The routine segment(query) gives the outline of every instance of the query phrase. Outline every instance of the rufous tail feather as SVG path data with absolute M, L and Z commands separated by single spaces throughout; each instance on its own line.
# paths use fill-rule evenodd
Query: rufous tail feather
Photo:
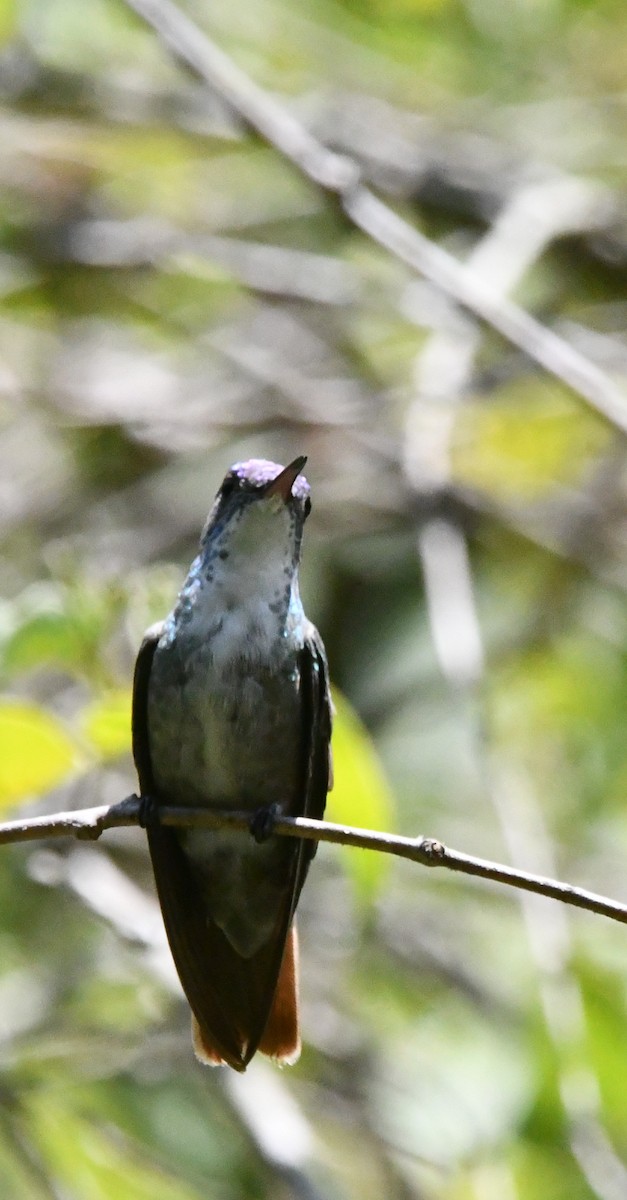
M 296 928 L 293 923 L 287 938 L 281 968 L 269 1017 L 259 1045 L 261 1052 L 283 1064 L 292 1065 L 299 1058 L 301 1046 L 299 1030 L 298 979 L 298 940 Z
M 298 986 L 298 941 L 295 926 L 292 925 L 287 938 L 280 972 L 269 1017 L 258 1047 L 261 1052 L 274 1059 L 280 1064 L 291 1065 L 297 1061 L 301 1047 L 299 1031 Z M 192 1014 L 192 1040 L 196 1056 L 201 1062 L 212 1066 L 227 1065 L 227 1061 L 219 1050 L 212 1046 L 210 1032 L 202 1028 Z M 244 1064 L 240 1065 L 229 1059 L 228 1064 L 238 1070 L 245 1070 Z M 241 1056 L 245 1058 L 247 1047 L 246 1039 L 242 1039 Z

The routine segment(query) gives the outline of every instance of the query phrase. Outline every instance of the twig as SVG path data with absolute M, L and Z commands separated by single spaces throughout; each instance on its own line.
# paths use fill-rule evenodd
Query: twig
M 573 346 L 515 304 L 487 286 L 480 276 L 411 226 L 362 183 L 359 165 L 350 156 L 333 152 L 316 139 L 294 115 L 254 83 L 188 16 L 179 10 L 171 0 L 126 0 L 127 4 L 152 27 L 164 43 L 215 91 L 248 126 L 295 165 L 309 180 L 335 198 L 350 221 L 388 251 L 439 287 L 443 292 L 497 330 L 507 340 L 574 391 L 623 432 L 627 432 L 627 396 L 606 373 Z
M 410 838 L 307 818 L 276 817 L 272 831 L 280 836 L 333 843 L 386 853 L 431 867 L 439 867 L 501 883 L 606 916 L 627 925 L 627 905 L 578 887 L 451 849 L 438 840 L 427 836 Z M 96 840 L 105 829 L 138 825 L 141 808 L 141 799 L 133 795 L 117 804 L 0 823 L 0 844 L 12 843 L 72 835 L 81 839 Z M 251 812 L 212 810 L 201 808 L 159 806 L 159 822 L 165 826 L 219 829 L 223 827 L 250 834 Z

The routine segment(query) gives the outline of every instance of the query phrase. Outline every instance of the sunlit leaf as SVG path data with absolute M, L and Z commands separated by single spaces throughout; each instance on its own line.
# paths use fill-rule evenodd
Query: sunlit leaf
M 58 720 L 34 704 L 6 700 L 0 703 L 0 806 L 7 807 L 28 796 L 42 794 L 57 785 L 79 765 L 79 751 Z
M 132 699 L 130 689 L 120 689 L 107 692 L 84 711 L 83 718 L 83 731 L 102 759 L 114 758 L 128 751 L 131 744 L 131 709 Z
M 17 22 L 18 9 L 17 0 L 0 0 L 0 45 L 14 35 Z
M 607 445 L 609 434 L 602 420 L 592 413 L 578 408 L 564 389 L 552 382 L 524 376 L 482 401 L 463 407 L 457 427 L 453 461 L 456 477 L 460 481 L 510 499 L 523 500 L 540 499 L 557 485 L 576 484 L 594 459 Z
M 329 796 L 326 815 L 329 820 L 375 830 L 392 830 L 394 822 L 394 805 L 391 791 L 369 733 L 348 701 L 334 689 L 333 694 L 336 711 L 333 730 L 334 787 Z M 370 901 L 383 880 L 387 863 L 384 855 L 368 851 L 346 850 L 345 863 L 359 899 L 364 902 Z

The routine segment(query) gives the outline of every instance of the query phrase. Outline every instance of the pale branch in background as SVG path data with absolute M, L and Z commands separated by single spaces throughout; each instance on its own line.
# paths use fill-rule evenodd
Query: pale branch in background
M 538 798 L 524 772 L 491 745 L 484 690 L 486 659 L 468 537 L 457 522 L 438 515 L 418 525 L 417 534 L 431 633 L 441 671 L 454 693 L 465 692 L 469 744 L 473 746 L 477 775 L 481 779 L 515 870 L 537 864 L 547 878 L 556 874 L 555 856 Z M 558 1085 L 569 1144 L 594 1195 L 600 1200 L 625 1200 L 627 1173 L 604 1128 L 600 1085 L 590 1060 L 584 1062 L 587 1039 L 584 998 L 577 974 L 572 970 L 574 943 L 567 908 L 553 905 L 549 911 L 528 892 L 518 892 L 531 954 L 536 968 L 546 1032 L 553 1045 Z M 405 472 L 418 492 L 427 488 L 442 495 L 454 486 L 453 451 L 461 408 L 468 395 L 481 333 L 476 323 L 457 319 L 453 326 L 435 331 L 418 352 L 415 369 L 415 395 L 408 414 L 405 453 Z M 560 183 L 532 184 L 505 204 L 490 229 L 476 244 L 466 263 L 503 294 L 515 286 L 559 233 L 587 223 L 591 195 L 574 180 L 566 178 Z M 564 525 L 566 540 L 573 547 L 589 539 L 611 503 L 613 474 L 605 454 L 587 486 L 588 505 L 576 511 L 569 496 L 570 511 Z M 612 453 L 619 473 L 622 469 L 624 448 L 618 435 Z M 571 1085 L 573 1055 L 582 1057 L 576 1090 Z
M 476 876 L 552 899 L 608 917 L 627 925 L 627 905 L 575 886 L 451 849 L 435 838 L 423 836 L 411 838 L 301 817 L 275 817 L 272 826 L 273 834 L 344 845 L 391 854 L 430 867 L 441 867 L 459 873 Z M 139 825 L 143 802 L 134 794 L 117 804 L 35 817 L 0 823 L 0 844 L 4 844 L 67 836 L 94 841 L 107 829 Z M 230 829 L 251 834 L 251 813 L 196 808 L 159 806 L 158 819 L 162 825 L 190 828 Z
M 329 150 L 287 108 L 252 81 L 172 0 L 126 0 L 127 5 L 146 21 L 169 49 L 192 69 L 239 116 L 243 122 L 296 167 L 308 180 L 334 198 L 350 221 L 376 243 L 441 289 L 444 293 L 499 332 L 508 341 L 574 391 L 623 432 L 627 432 L 627 395 L 603 370 L 563 338 L 487 284 L 484 278 L 409 224 L 363 184 L 360 167 L 352 157 Z

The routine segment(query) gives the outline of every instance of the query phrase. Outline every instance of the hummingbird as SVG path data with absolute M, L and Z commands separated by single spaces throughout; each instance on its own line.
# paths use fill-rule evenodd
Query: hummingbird
M 298 951 L 294 912 L 317 843 L 271 835 L 275 815 L 322 818 L 331 781 L 331 706 L 326 655 L 319 633 L 305 615 L 299 593 L 298 573 L 304 524 L 311 508 L 310 487 L 301 472 L 307 460 L 303 455 L 284 467 L 260 458 L 236 464 L 226 474 L 202 531 L 200 546 L 169 617 L 147 631 L 138 654 L 133 690 L 133 750 L 142 797 L 148 798 L 145 823 L 159 900 L 174 962 L 192 1012 L 192 1042 L 200 1061 L 244 1071 L 258 1049 L 280 1063 L 294 1063 L 299 1056 Z M 253 837 L 236 831 L 165 827 L 159 823 L 159 805 L 250 811 Z

